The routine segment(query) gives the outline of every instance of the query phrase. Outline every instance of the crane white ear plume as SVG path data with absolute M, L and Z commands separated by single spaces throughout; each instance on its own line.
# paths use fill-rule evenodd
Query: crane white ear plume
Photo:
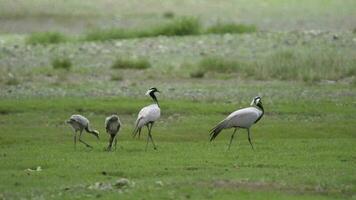
M 255 100 L 254 98 L 250 104 L 252 107 L 255 103 Z
M 144 94 L 148 96 L 152 91 L 152 89 L 150 89 Z

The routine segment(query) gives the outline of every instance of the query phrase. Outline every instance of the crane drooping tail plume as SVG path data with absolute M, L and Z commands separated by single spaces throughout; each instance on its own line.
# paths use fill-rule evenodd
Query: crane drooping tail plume
M 225 120 L 222 121 L 216 125 L 212 130 L 211 128 L 210 135 L 210 141 L 213 141 L 219 134 L 224 128 L 226 128 L 228 122 Z
M 138 137 L 140 137 L 142 126 L 140 126 L 141 124 L 140 123 L 143 118 L 141 117 L 137 119 L 135 124 L 135 128 L 132 134 L 134 138 L 135 136 L 136 138 L 136 136 L 138 132 Z

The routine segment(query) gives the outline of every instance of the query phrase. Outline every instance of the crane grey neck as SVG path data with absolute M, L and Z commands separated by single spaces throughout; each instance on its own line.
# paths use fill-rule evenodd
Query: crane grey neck
M 153 91 L 149 93 L 149 94 L 155 103 L 159 106 L 158 100 L 157 99 Z

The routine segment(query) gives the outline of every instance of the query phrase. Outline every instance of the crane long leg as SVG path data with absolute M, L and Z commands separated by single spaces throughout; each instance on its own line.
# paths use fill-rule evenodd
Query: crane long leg
M 253 144 L 252 144 L 250 136 L 250 129 L 247 129 L 248 133 L 248 140 L 253 150 L 254 150 Z
M 141 127 L 138 131 L 138 137 L 140 140 L 141 131 Z
M 76 145 L 77 139 L 76 140 L 77 132 L 78 131 L 74 130 L 74 149 L 76 149 Z
M 150 137 L 149 136 L 150 131 L 149 124 L 145 125 L 147 126 L 148 132 L 147 140 L 146 145 L 145 151 L 147 151 L 147 149 Z
M 93 148 L 93 147 L 88 144 L 81 139 L 82 131 L 83 130 L 80 131 L 79 140 L 80 142 L 86 145 L 86 147 Z
M 153 138 L 151 134 L 151 130 L 154 123 L 151 123 L 150 130 L 149 128 L 149 133 L 148 133 L 153 145 L 155 150 L 157 150 L 157 148 L 154 142 Z
M 236 134 L 237 129 L 236 127 L 232 135 L 231 136 L 228 148 L 227 150 L 231 150 L 230 149 L 234 136 L 235 132 Z
M 117 133 L 114 137 L 114 149 L 116 152 L 117 142 Z
M 107 149 L 109 152 L 112 148 L 113 139 L 114 139 L 112 135 L 110 134 L 109 144 L 107 148 Z

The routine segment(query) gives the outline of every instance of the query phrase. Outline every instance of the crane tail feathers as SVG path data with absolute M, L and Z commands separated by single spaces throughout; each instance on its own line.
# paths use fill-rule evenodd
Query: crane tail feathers
M 136 123 L 135 128 L 132 134 L 134 138 L 136 136 L 137 134 L 141 129 L 141 127 L 139 127 L 139 124 L 142 118 L 142 117 L 138 119 L 137 119 Z
M 132 134 L 134 138 L 140 130 L 142 128 L 135 127 L 134 132 L 133 130 Z
M 219 134 L 225 127 L 226 129 L 226 126 L 227 122 L 225 121 L 223 121 L 221 122 L 213 128 L 210 132 L 210 141 L 213 141 Z

